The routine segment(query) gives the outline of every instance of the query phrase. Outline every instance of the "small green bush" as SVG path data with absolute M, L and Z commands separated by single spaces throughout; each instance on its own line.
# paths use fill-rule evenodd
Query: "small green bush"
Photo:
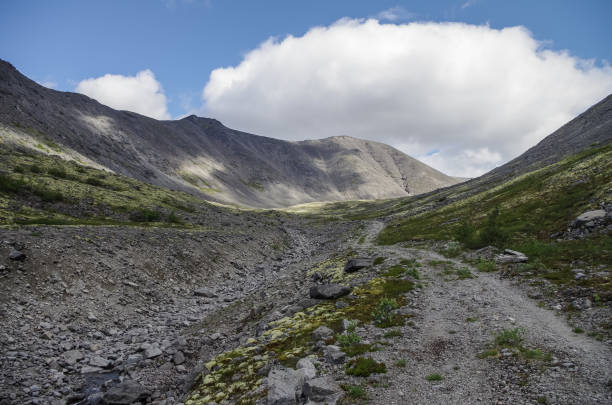
M 383 257 L 376 257 L 373 263 L 373 265 L 377 265 L 382 264 L 385 260 L 385 258 Z
M 367 377 L 374 373 L 386 373 L 386 366 L 384 362 L 379 363 L 369 357 L 367 358 L 360 357 L 349 362 L 346 367 L 346 374 L 351 375 L 363 377 Z
M 443 380 L 443 377 L 438 373 L 434 373 L 425 377 L 427 381 L 439 381 Z
M 365 391 L 363 387 L 355 385 L 341 385 L 341 388 L 346 391 L 347 395 L 351 398 L 356 399 L 363 399 L 367 398 L 367 396 Z
M 481 258 L 480 258 L 476 266 L 478 271 L 483 272 L 493 272 L 497 270 L 497 266 L 495 262 L 491 260 L 485 260 Z
M 397 361 L 396 360 L 395 365 L 398 367 L 406 367 L 407 363 L 407 360 L 403 359 L 401 359 Z
M 30 172 L 34 173 L 39 174 L 43 172 L 43 169 L 39 166 L 35 164 L 32 164 L 29 169 L 30 169 Z
M 353 332 L 351 332 L 344 334 L 340 334 L 336 336 L 336 340 L 340 346 L 349 346 L 351 345 L 360 343 L 361 339 L 357 334 Z
M 160 220 L 161 216 L 159 212 L 149 209 L 145 208 L 141 208 L 131 213 L 129 217 L 131 221 L 138 222 L 155 222 Z
M 21 191 L 28 187 L 23 179 L 13 178 L 5 174 L 0 174 L 0 192 L 9 193 L 16 193 Z
M 52 176 L 58 178 L 65 178 L 67 177 L 67 173 L 63 167 L 53 167 L 49 169 L 47 173 Z
M 98 178 L 94 177 L 89 177 L 85 179 L 85 183 L 86 183 L 93 186 L 100 187 L 105 187 L 105 183 Z
M 583 329 L 579 327 L 575 327 L 573 330 L 574 333 L 580 334 L 584 333 L 584 329 Z
M 381 298 L 372 314 L 372 317 L 375 324 L 380 327 L 386 327 L 393 326 L 394 322 L 394 317 L 392 311 L 398 308 L 397 300 L 393 299 L 385 298 Z
M 523 339 L 524 331 L 522 328 L 516 328 L 512 329 L 504 329 L 498 333 L 495 337 L 495 344 L 499 346 L 506 347 L 518 347 L 521 343 Z
M 468 268 L 461 268 L 455 271 L 459 279 L 469 279 L 474 278 L 474 277 Z
M 168 215 L 167 220 L 167 222 L 177 224 L 182 224 L 183 222 L 183 221 L 180 217 L 176 215 L 174 211 L 173 211 Z
M 399 337 L 403 335 L 401 331 L 399 330 L 391 330 L 383 335 L 384 339 L 385 338 Z

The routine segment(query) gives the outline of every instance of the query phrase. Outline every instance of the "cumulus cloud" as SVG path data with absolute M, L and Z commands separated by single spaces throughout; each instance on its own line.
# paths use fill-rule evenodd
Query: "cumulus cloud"
M 115 109 L 131 111 L 157 119 L 169 119 L 170 115 L 167 110 L 167 101 L 161 85 L 156 79 L 153 73 L 149 69 L 138 72 L 135 76 L 128 76 L 107 74 L 101 77 L 87 79 L 79 82 L 75 91 L 84 94 L 106 105 Z
M 314 27 L 301 37 L 271 38 L 246 54 L 239 65 L 213 70 L 203 91 L 204 113 L 219 119 L 228 126 L 273 137 L 292 140 L 347 135 L 388 143 L 454 176 L 476 176 L 517 155 L 612 91 L 612 68 L 576 58 L 565 52 L 546 49 L 523 26 L 500 29 L 456 23 L 432 23 L 384 24 L 374 19 L 365 20 L 343 19 L 327 27 Z

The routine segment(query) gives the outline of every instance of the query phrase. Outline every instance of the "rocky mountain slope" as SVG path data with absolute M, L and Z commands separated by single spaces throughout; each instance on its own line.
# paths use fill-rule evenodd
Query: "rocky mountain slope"
M 33 138 L 33 143 L 50 153 L 64 152 L 64 156 L 78 155 L 80 160 L 151 184 L 188 192 L 213 201 L 255 207 L 279 207 L 314 201 L 329 201 L 390 198 L 418 194 L 457 183 L 458 179 L 447 176 L 391 147 L 379 143 L 343 136 L 312 141 L 290 142 L 254 135 L 230 129 L 213 119 L 191 116 L 175 121 L 159 121 L 130 112 L 113 110 L 83 95 L 47 89 L 26 78 L 7 62 L 0 61 L 0 122 L 7 132 L 14 132 Z

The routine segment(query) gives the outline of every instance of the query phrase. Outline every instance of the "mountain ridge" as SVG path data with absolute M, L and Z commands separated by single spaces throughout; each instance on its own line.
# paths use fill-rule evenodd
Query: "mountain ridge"
M 77 152 L 101 166 L 118 173 L 156 185 L 191 193 L 212 201 L 263 208 L 282 207 L 306 202 L 388 198 L 419 194 L 462 181 L 444 174 L 389 146 L 377 142 L 344 136 L 296 142 L 290 142 L 230 129 L 215 119 L 191 116 L 178 120 L 159 121 L 128 111 L 117 111 L 83 95 L 47 89 L 26 78 L 7 62 L 0 61 L 0 94 L 4 95 L 0 108 L 0 122 L 9 127 L 20 127 L 48 138 L 54 143 Z

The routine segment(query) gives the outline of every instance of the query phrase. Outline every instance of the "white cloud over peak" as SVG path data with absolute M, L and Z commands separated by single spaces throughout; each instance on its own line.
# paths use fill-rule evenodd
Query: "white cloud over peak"
M 400 6 L 395 6 L 377 13 L 376 19 L 382 21 L 389 21 L 394 22 L 403 20 L 407 20 L 415 17 L 416 15 L 413 13 Z
M 167 109 L 167 101 L 161 85 L 156 79 L 152 71 L 147 69 L 139 72 L 134 76 L 128 76 L 107 74 L 101 77 L 87 79 L 79 82 L 75 91 L 84 94 L 106 105 L 115 109 L 132 111 L 156 119 L 169 119 L 170 115 Z
M 289 140 L 326 137 L 343 134 L 388 143 L 452 175 L 476 176 L 514 157 L 599 100 L 612 92 L 612 68 L 576 58 L 566 52 L 547 50 L 523 27 L 496 29 L 459 23 L 434 23 L 384 24 L 375 19 L 365 20 L 343 19 L 327 27 L 314 27 L 301 37 L 271 38 L 245 55 L 241 63 L 236 66 L 213 70 L 203 91 L 204 113 L 238 129 Z

